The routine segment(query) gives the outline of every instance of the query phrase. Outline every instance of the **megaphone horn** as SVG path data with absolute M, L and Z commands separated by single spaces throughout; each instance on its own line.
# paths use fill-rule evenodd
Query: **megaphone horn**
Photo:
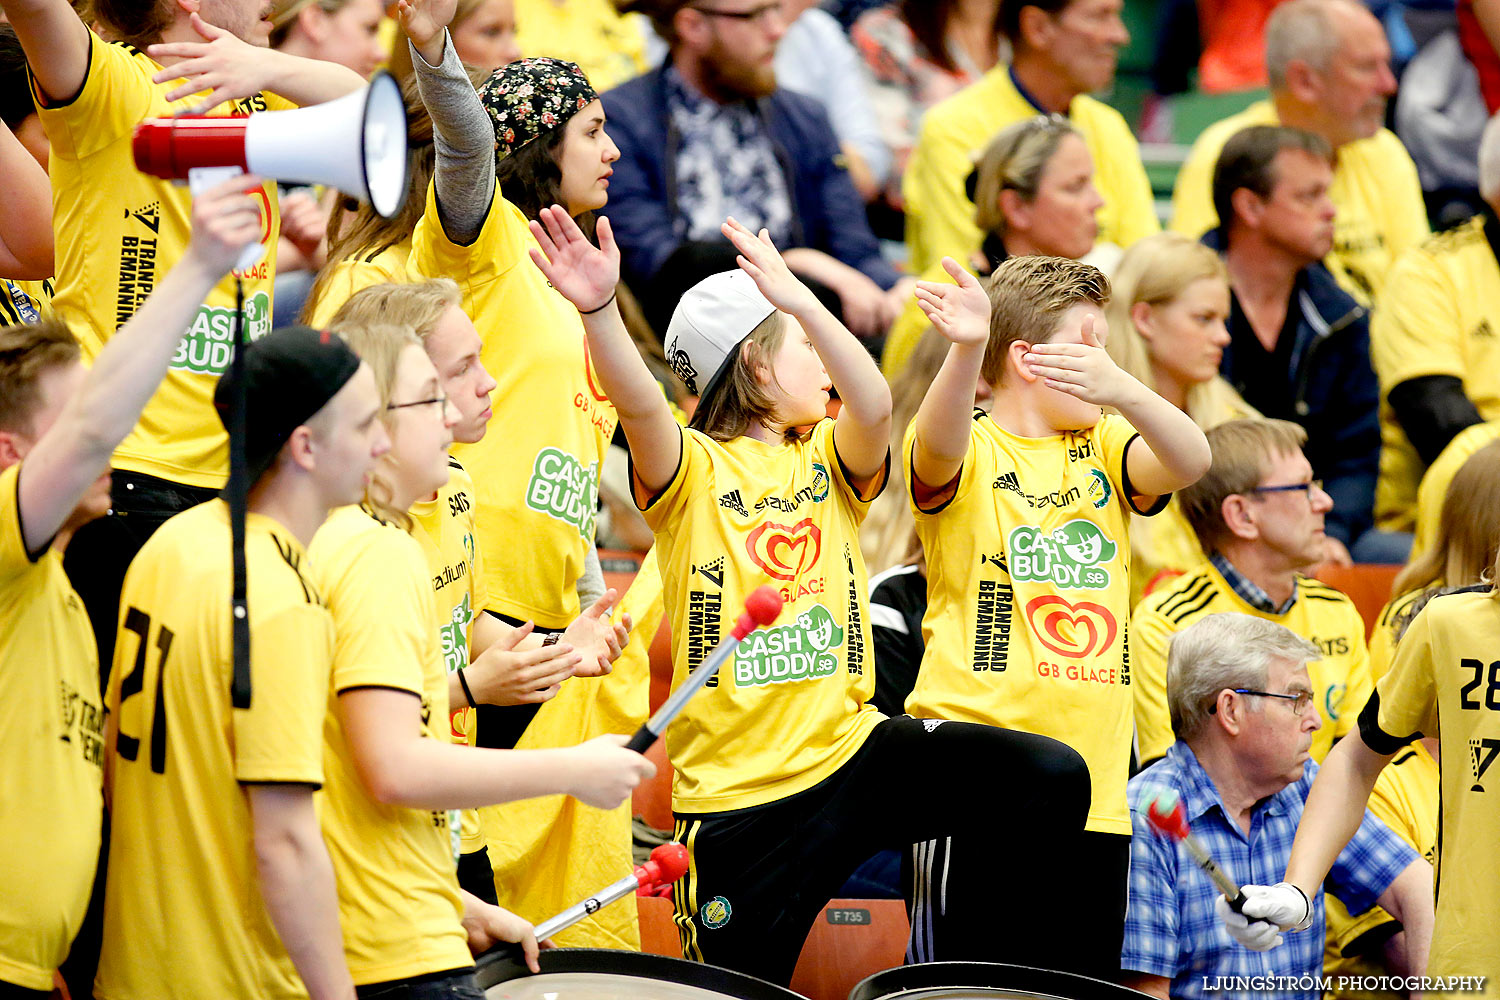
M 184 117 L 144 120 L 136 129 L 132 145 L 136 165 L 142 172 L 166 179 L 185 179 L 196 168 L 236 167 L 268 178 L 329 186 L 367 201 L 382 217 L 392 218 L 404 204 L 407 184 L 407 118 L 399 86 L 390 74 L 379 70 L 367 87 L 338 99 L 304 108 L 231 117 Z

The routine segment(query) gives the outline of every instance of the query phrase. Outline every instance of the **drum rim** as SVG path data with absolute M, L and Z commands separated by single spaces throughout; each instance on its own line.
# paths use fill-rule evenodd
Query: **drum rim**
M 1147 995 L 1121 985 L 1070 972 L 1002 963 L 968 962 L 950 961 L 898 966 L 875 973 L 860 981 L 850 992 L 848 1000 L 879 1000 L 897 990 L 960 988 L 966 987 L 1008 989 L 1058 996 L 1060 986 L 1087 987 L 1084 991 L 1065 993 L 1075 1000 L 1094 1000 L 1099 997 L 1114 1000 Z M 993 976 L 996 970 L 1003 970 L 1006 976 L 1003 987 L 977 980 L 972 977 L 986 974 Z M 932 980 L 933 974 L 953 977 L 951 981 Z
M 702 989 L 724 992 L 741 1000 L 807 1000 L 802 995 L 740 972 L 689 960 L 633 951 L 581 948 L 560 948 L 542 951 L 540 961 L 544 973 L 592 972 L 671 982 Z M 524 957 L 507 948 L 486 953 L 476 963 L 475 977 L 482 990 L 532 975 L 525 965 Z M 608 956 L 613 967 L 606 970 L 599 968 L 599 956 Z

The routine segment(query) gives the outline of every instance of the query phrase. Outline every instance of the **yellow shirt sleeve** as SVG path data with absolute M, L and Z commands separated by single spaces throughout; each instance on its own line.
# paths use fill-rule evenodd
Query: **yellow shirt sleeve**
M 329 613 L 318 604 L 290 605 L 263 622 L 252 619 L 251 645 L 254 692 L 250 709 L 234 710 L 232 721 L 236 779 L 242 782 L 301 782 L 322 784 L 322 720 L 327 710 Z
M 149 114 L 155 98 L 154 86 L 133 67 L 134 57 L 121 45 L 106 43 L 90 31 L 89 35 L 90 53 L 84 83 L 79 93 L 70 101 L 48 105 L 32 85 L 37 108 L 54 155 L 70 159 L 84 159 L 106 148 L 130 133 Z
M 428 187 L 425 211 L 414 233 L 408 270 L 416 281 L 425 276 L 447 275 L 458 281 L 465 302 L 473 302 L 483 287 L 502 277 L 520 262 L 526 262 L 526 231 L 524 225 L 514 224 L 516 218 L 501 195 L 497 182 L 486 218 L 474 243 L 464 246 L 453 243 L 442 228 L 434 181 Z
M 1140 239 L 1160 231 L 1152 189 L 1140 156 L 1139 145 L 1125 120 L 1109 106 L 1100 105 L 1091 108 L 1091 129 L 1097 146 L 1103 147 L 1094 158 L 1098 189 L 1108 204 L 1101 214 L 1100 240 L 1113 242 L 1123 249 L 1127 249 Z M 1083 102 L 1075 101 L 1075 108 Z
M 1416 733 L 1437 735 L 1437 698 L 1434 672 L 1433 639 L 1430 628 L 1430 610 L 1433 605 L 1428 605 L 1413 621 L 1399 644 L 1390 669 L 1377 685 L 1380 696 L 1377 720 L 1380 729 L 1387 735 L 1400 738 Z
M 982 241 L 982 235 L 974 220 L 974 206 L 964 191 L 965 178 L 973 168 L 970 145 L 961 129 L 954 129 L 944 118 L 930 114 L 924 117 L 917 142 L 902 180 L 902 194 L 906 204 L 906 236 L 912 270 L 923 271 L 946 255 L 962 261 Z
M 679 464 L 670 482 L 658 493 L 641 506 L 643 516 L 653 531 L 660 531 L 667 525 L 681 517 L 711 468 L 711 460 L 706 449 L 712 440 L 694 430 L 679 427 L 678 431 L 681 440 Z M 632 464 L 631 477 L 635 477 Z
M 1357 729 L 1359 714 L 1374 689 L 1370 654 L 1364 636 L 1363 621 L 1351 604 L 1348 609 L 1354 619 L 1346 628 L 1354 648 L 1349 663 L 1346 685 L 1338 711 L 1338 716 L 1334 734 L 1337 739 Z
M 1133 690 L 1138 759 L 1141 764 L 1164 755 L 1175 739 L 1171 726 L 1166 690 L 1167 654 L 1173 630 L 1165 619 L 1154 610 L 1149 597 L 1133 613 L 1130 625 L 1130 651 L 1134 663 Z
M 424 692 L 423 664 L 433 648 L 435 620 L 428 583 L 429 573 L 419 546 L 408 535 L 394 528 L 357 535 L 358 550 L 340 553 L 341 571 L 333 592 L 327 596 L 338 623 L 333 685 L 335 693 L 362 686 L 376 686 L 408 691 L 422 698 Z
M 1463 328 L 1459 307 L 1459 292 L 1448 274 L 1425 249 L 1410 249 L 1396 261 L 1386 282 L 1379 309 L 1375 309 L 1371 325 L 1371 359 L 1384 395 L 1397 385 L 1414 378 L 1431 375 L 1465 376 L 1462 349 Z
M 1194 143 L 1187 158 L 1179 169 L 1173 189 L 1170 229 L 1196 239 L 1218 224 L 1217 214 L 1213 206 L 1212 193 L 1212 174 L 1222 142 L 1214 142 L 1212 135 L 1204 134 Z

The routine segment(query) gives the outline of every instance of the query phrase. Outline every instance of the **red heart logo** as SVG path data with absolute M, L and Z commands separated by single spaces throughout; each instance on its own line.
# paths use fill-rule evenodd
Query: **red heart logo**
M 812 519 L 807 518 L 790 527 L 770 522 L 762 523 L 751 531 L 746 541 L 746 548 L 751 558 L 773 578 L 790 581 L 817 564 L 821 548 L 821 532 Z
M 1049 650 L 1073 658 L 1082 658 L 1099 654 L 1109 649 L 1118 631 L 1116 621 L 1108 609 L 1096 603 L 1088 602 L 1070 603 L 1057 595 L 1043 595 L 1028 602 L 1025 609 L 1033 633 Z

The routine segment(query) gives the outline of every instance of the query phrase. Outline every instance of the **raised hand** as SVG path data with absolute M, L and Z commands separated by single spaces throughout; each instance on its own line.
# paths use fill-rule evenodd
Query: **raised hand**
M 978 280 L 950 257 L 943 257 L 942 265 L 956 283 L 917 281 L 915 293 L 919 306 L 940 335 L 954 344 L 985 344 L 989 335 L 990 305 L 988 295 Z
M 187 81 L 166 95 L 166 101 L 178 101 L 205 90 L 211 91 L 208 97 L 181 113 L 195 115 L 205 114 L 223 102 L 252 96 L 261 92 L 269 79 L 266 74 L 267 50 L 250 44 L 226 30 L 210 24 L 195 12 L 190 15 L 190 24 L 205 41 L 160 43 L 148 46 L 147 54 L 158 61 L 168 57 L 184 59 L 153 75 L 153 83 L 166 83 L 179 79 Z
M 721 231 L 739 251 L 737 262 L 741 269 L 752 278 L 763 295 L 777 308 L 797 317 L 820 307 L 819 299 L 789 268 L 763 228 L 758 236 L 731 217 L 721 227 Z
M 259 241 L 262 234 L 261 212 L 264 199 L 250 195 L 263 184 L 262 179 L 251 174 L 240 174 L 208 189 L 193 200 L 191 237 L 186 256 L 197 259 L 213 276 L 221 276 L 233 268 L 244 248 Z
M 569 793 L 585 804 L 602 809 L 612 809 L 625 800 L 640 782 L 655 776 L 656 766 L 642 755 L 626 748 L 629 737 L 622 735 L 602 735 L 572 748 L 580 766 Z
M 1048 387 L 1070 394 L 1095 405 L 1114 406 L 1139 382 L 1120 369 L 1109 355 L 1094 330 L 1094 316 L 1088 315 L 1083 318 L 1080 330 L 1081 343 L 1051 343 L 1033 344 L 1023 358 L 1032 373 L 1040 377 Z
M 444 30 L 454 19 L 457 4 L 455 0 L 397 0 L 397 18 L 404 32 L 430 65 L 435 65 L 442 58 L 442 35 Z M 430 58 L 435 54 L 437 59 Z
M 555 289 L 585 314 L 600 311 L 613 297 L 619 280 L 620 253 L 607 218 L 599 217 L 597 229 L 598 247 L 591 244 L 573 218 L 560 205 L 541 209 L 538 219 L 528 224 L 541 249 L 529 250 L 532 260 Z
M 562 640 L 572 645 L 582 655 L 582 663 L 574 670 L 574 677 L 590 677 L 606 675 L 612 670 L 612 662 L 617 659 L 629 638 L 630 615 L 624 615 L 620 624 L 611 620 L 610 613 L 617 599 L 617 592 L 611 588 L 598 598 L 571 623 L 564 632 Z
M 529 622 L 498 639 L 464 671 L 476 703 L 494 705 L 540 704 L 556 696 L 562 682 L 572 676 L 586 660 L 566 639 L 552 645 L 521 651 L 515 650 L 518 643 L 533 630 Z

